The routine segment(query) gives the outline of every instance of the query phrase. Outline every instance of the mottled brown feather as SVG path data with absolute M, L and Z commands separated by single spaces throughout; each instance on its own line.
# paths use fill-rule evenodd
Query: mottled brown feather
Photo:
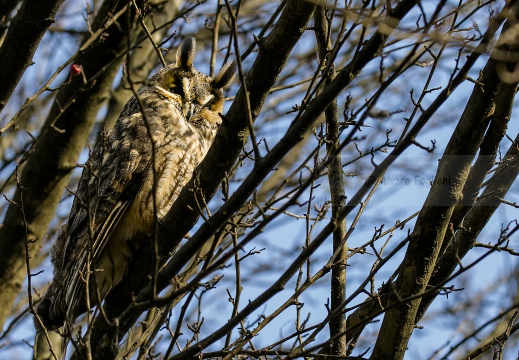
M 147 81 L 138 91 L 138 98 L 143 106 L 143 113 L 136 97 L 132 97 L 125 106 L 113 129 L 106 133 L 92 152 L 84 168 L 67 223 L 62 227 L 53 250 L 54 278 L 44 298 L 38 306 L 38 313 L 47 328 L 57 328 L 67 321 L 72 323 L 79 314 L 87 310 L 86 289 L 88 285 L 90 305 L 96 305 L 99 293 L 101 300 L 122 279 L 143 235 L 150 235 L 153 231 L 155 218 L 154 214 L 153 195 L 155 190 L 157 219 L 163 218 L 206 154 L 217 132 L 224 103 L 223 88 L 231 83 L 235 70 L 234 65 L 225 65 L 214 80 L 192 68 L 196 43 L 193 38 L 182 45 L 177 53 L 177 63 L 161 70 Z M 86 274 L 90 274 L 88 284 L 85 280 Z M 154 173 L 157 177 L 154 190 Z

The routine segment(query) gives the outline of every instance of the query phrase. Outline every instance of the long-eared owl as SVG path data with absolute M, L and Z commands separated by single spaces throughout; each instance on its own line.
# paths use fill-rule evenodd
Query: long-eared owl
M 224 102 L 223 88 L 232 82 L 236 68 L 232 62 L 225 65 L 214 79 L 199 72 L 193 66 L 195 51 L 195 39 L 188 39 L 183 42 L 177 51 L 176 63 L 165 67 L 145 82 L 125 106 L 113 129 L 105 133 L 92 152 L 83 170 L 67 223 L 61 229 L 52 253 L 52 261 L 54 265 L 54 278 L 38 307 L 37 311 L 45 326 L 51 329 L 59 327 L 66 321 L 72 323 L 80 313 L 87 310 L 86 293 L 87 285 L 91 307 L 107 295 L 110 290 L 121 281 L 139 245 L 136 239 L 154 232 L 155 217 L 160 221 L 170 209 L 181 190 L 191 178 L 195 169 L 203 159 L 212 143 L 220 125 Z

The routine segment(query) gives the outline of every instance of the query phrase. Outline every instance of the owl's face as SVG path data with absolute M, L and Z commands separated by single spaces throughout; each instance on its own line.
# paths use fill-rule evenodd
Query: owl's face
M 148 84 L 156 87 L 165 96 L 179 103 L 180 108 L 187 121 L 196 124 L 200 119 L 204 119 L 212 123 L 222 123 L 219 114 L 223 111 L 224 99 L 223 87 L 229 86 L 233 79 L 236 70 L 233 62 L 225 65 L 214 79 L 196 70 L 193 66 L 193 61 L 195 49 L 195 43 L 193 38 L 191 41 L 185 41 L 181 47 L 177 50 L 177 62 L 161 70 L 154 76 L 148 80 Z
M 209 114 L 217 115 L 223 111 L 224 99 L 223 89 L 213 86 L 213 79 L 199 72 L 193 68 L 189 69 L 175 66 L 166 71 L 160 81 L 163 89 L 172 94 L 171 96 L 179 103 L 183 114 L 188 121 L 193 122 L 200 116 L 206 116 Z

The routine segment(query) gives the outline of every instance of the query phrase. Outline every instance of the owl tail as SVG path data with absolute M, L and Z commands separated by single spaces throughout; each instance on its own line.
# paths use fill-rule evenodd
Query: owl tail
M 36 315 L 34 318 L 34 325 L 36 330 L 36 334 L 34 344 L 33 360 L 49 360 L 60 359 L 66 347 L 66 342 L 61 334 L 65 319 L 65 314 L 62 312 L 55 313 L 56 304 L 56 300 L 51 298 L 52 295 L 56 295 L 59 291 L 55 292 L 53 284 L 52 283 L 47 292 L 45 297 L 40 300 L 36 306 Z
M 54 330 L 64 325 L 66 313 L 60 306 L 58 306 L 60 302 L 57 300 L 59 293 L 53 292 L 52 289 L 54 284 L 51 284 L 44 298 L 41 299 L 36 306 L 37 317 L 34 318 L 34 324 L 37 331 L 41 330 L 43 327 L 47 329 Z
M 33 360 L 49 360 L 60 359 L 65 350 L 67 344 L 66 337 L 62 335 L 69 330 L 67 325 L 73 325 L 74 321 L 77 316 L 77 311 L 71 311 L 70 303 L 68 306 L 66 297 L 68 289 L 63 287 L 61 282 L 56 281 L 51 283 L 44 297 L 36 304 L 36 315 L 34 318 L 34 324 L 36 331 L 34 346 Z M 77 308 L 77 304 L 73 305 Z
M 63 336 L 71 330 L 69 325 L 73 325 L 79 313 L 82 308 L 79 300 L 84 290 L 84 286 L 74 287 L 71 293 L 60 287 L 56 283 L 52 283 L 47 292 L 44 298 L 40 300 L 36 307 L 37 317 L 34 318 L 34 324 L 36 331 L 33 356 L 33 360 L 51 360 L 60 359 L 66 348 L 68 341 L 66 340 L 68 336 Z M 72 300 L 67 305 L 66 296 L 74 295 Z

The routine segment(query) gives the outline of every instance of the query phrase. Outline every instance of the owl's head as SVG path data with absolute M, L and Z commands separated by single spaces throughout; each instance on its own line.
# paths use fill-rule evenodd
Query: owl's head
M 202 118 L 212 123 L 220 123 L 221 121 L 219 114 L 223 111 L 224 99 L 223 89 L 231 84 L 234 78 L 236 70 L 236 65 L 232 61 L 224 65 L 214 79 L 196 70 L 193 66 L 195 54 L 196 42 L 194 38 L 184 40 L 177 50 L 176 63 L 166 67 L 148 80 L 148 85 L 154 86 L 159 89 L 162 94 L 178 102 L 185 117 L 188 121 L 195 123 Z

